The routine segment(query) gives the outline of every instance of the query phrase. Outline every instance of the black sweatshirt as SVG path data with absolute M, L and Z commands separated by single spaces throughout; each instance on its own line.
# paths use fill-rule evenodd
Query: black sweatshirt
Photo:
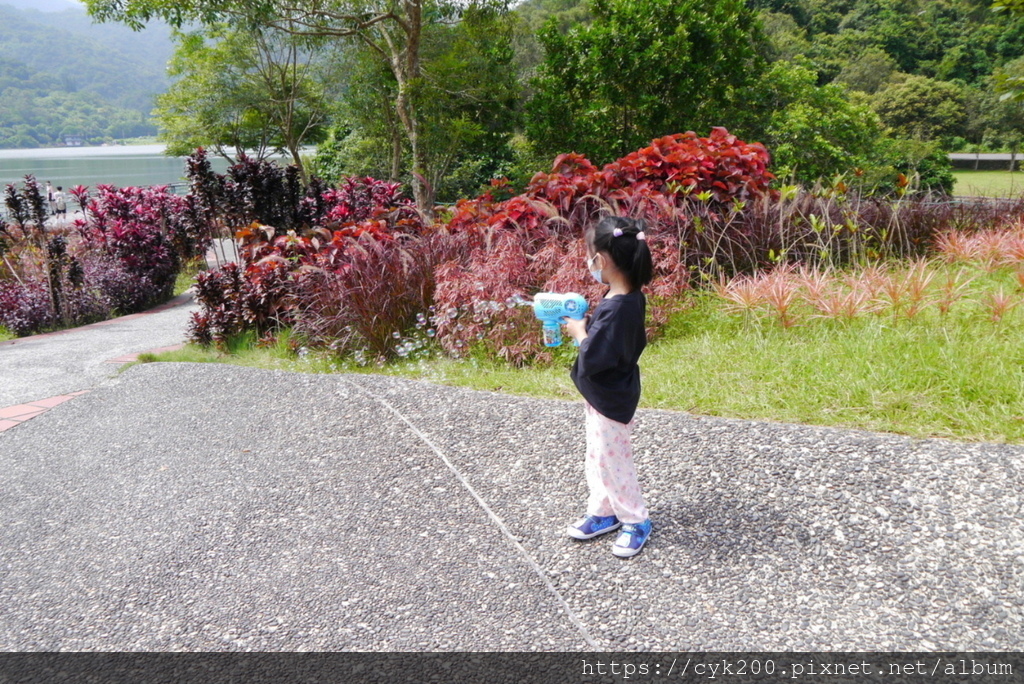
M 577 358 L 572 367 L 571 377 L 584 399 L 601 414 L 610 419 L 627 425 L 633 419 L 639 400 L 641 388 L 638 360 L 646 345 L 645 318 L 646 304 L 644 294 L 638 289 L 630 293 L 603 299 L 593 312 L 587 326 L 588 337 L 581 342 Z

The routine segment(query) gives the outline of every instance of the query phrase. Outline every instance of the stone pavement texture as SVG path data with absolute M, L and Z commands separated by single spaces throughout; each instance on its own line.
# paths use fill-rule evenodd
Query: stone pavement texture
M 638 465 L 656 526 L 646 551 L 630 561 L 611 556 L 611 537 L 577 543 L 562 534 L 585 500 L 582 466 L 582 409 L 578 403 L 520 398 L 377 376 L 319 376 L 204 364 L 144 364 L 115 375 L 106 360 L 179 341 L 189 306 L 134 319 L 153 326 L 153 337 L 114 324 L 24 343 L 73 379 L 63 382 L 38 370 L 15 344 L 0 348 L 5 404 L 89 390 L 0 435 L 0 643 L 5 650 L 932 650 L 1021 650 L 1024 645 L 1023 448 L 915 439 L 865 432 L 640 411 L 635 438 Z

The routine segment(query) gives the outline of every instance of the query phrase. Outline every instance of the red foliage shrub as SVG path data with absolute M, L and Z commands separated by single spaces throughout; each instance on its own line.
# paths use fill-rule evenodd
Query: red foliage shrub
M 20 336 L 29 335 L 51 326 L 56 322 L 48 289 L 41 280 L 0 280 L 0 324 L 13 334 Z
M 98 196 L 92 199 L 84 185 L 70 190 L 84 210 L 84 217 L 74 221 L 74 227 L 46 225 L 45 205 L 33 179 L 28 178 L 21 192 L 9 185 L 4 200 L 14 224 L 0 223 L 0 253 L 4 258 L 0 281 L 10 279 L 17 282 L 3 286 L 7 302 L 4 325 L 21 336 L 52 328 L 79 325 L 106 318 L 116 312 L 122 314 L 139 311 L 168 298 L 172 293 L 181 258 L 191 258 L 201 245 L 202 225 L 190 222 L 187 199 L 174 196 L 165 187 L 116 189 L 110 186 L 100 186 Z
M 453 257 L 447 248 L 456 241 L 445 234 L 427 231 L 412 202 L 399 194 L 399 185 L 367 178 L 351 178 L 336 189 L 311 184 L 293 212 L 279 202 L 272 213 L 305 217 L 310 222 L 284 221 L 283 227 L 254 222 L 236 232 L 243 266 L 228 265 L 220 274 L 203 277 L 198 287 L 202 311 L 194 317 L 191 337 L 202 344 L 219 343 L 247 329 L 263 335 L 281 326 L 295 324 L 296 332 L 311 344 L 329 347 L 341 353 L 365 348 L 378 357 L 394 357 L 392 334 L 406 330 L 417 313 L 425 311 L 433 294 L 435 264 Z M 247 174 L 275 183 L 275 175 L 260 165 Z M 235 212 L 238 216 L 259 214 L 255 207 Z
M 447 228 L 455 234 L 464 236 L 470 251 L 461 262 L 442 267 L 437 276 L 438 339 L 445 349 L 456 354 L 475 344 L 491 354 L 517 364 L 550 358 L 550 353 L 540 343 L 540 328 L 527 309 L 505 302 L 541 291 L 576 291 L 594 301 L 604 289 L 589 279 L 585 266 L 584 231 L 603 215 L 618 214 L 646 219 L 648 242 L 654 257 L 656 278 L 649 288 L 652 335 L 680 305 L 678 294 L 687 288 L 705 253 L 702 221 L 719 224 L 736 215 L 737 203 L 770 194 L 769 156 L 762 145 L 742 142 L 719 127 L 706 139 L 691 132 L 660 138 L 649 146 L 599 169 L 579 154 L 563 154 L 555 159 L 551 172 L 536 174 L 523 194 L 497 203 L 491 194 L 456 204 Z
M 392 358 L 402 353 L 394 342 L 429 310 L 434 297 L 434 274 L 439 265 L 453 258 L 451 238 L 443 233 L 379 238 L 367 232 L 360 236 L 334 237 L 331 250 L 322 250 L 312 263 L 318 265 L 300 271 L 296 283 L 295 332 L 310 344 L 329 348 L 339 354 L 364 351 L 379 359 Z
M 277 263 L 266 262 L 243 269 L 235 263 L 229 263 L 216 270 L 199 273 L 195 287 L 195 298 L 203 310 L 193 313 L 189 331 L 190 339 L 204 345 L 224 345 L 230 338 L 248 330 L 254 331 L 260 335 L 291 323 L 291 312 L 287 302 L 290 297 L 290 280 L 287 268 Z
M 123 314 L 140 311 L 171 297 L 181 262 L 180 257 L 174 246 L 174 233 L 180 217 L 187 211 L 187 201 L 168 192 L 166 187 L 141 188 L 131 187 L 118 189 L 101 184 L 97 196 L 85 204 L 84 218 L 75 222 L 86 248 L 106 255 L 127 277 L 105 281 L 116 285 L 109 294 L 112 306 Z

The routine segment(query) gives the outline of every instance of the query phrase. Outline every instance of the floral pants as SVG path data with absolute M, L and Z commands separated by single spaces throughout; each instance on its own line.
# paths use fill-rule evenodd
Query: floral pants
M 623 523 L 639 523 L 648 519 L 648 511 L 638 481 L 632 453 L 631 438 L 633 423 L 623 424 L 605 417 L 585 401 L 586 421 L 586 449 L 585 472 L 590 494 L 588 499 L 587 514 L 601 516 L 615 515 Z

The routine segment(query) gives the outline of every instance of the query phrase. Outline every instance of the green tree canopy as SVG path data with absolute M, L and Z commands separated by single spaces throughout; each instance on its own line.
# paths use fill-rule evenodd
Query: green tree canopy
M 457 22 L 435 22 L 424 27 L 421 48 L 422 76 L 413 92 L 420 124 L 419 143 L 423 161 L 422 178 L 441 201 L 451 201 L 468 194 L 477 194 L 479 187 L 497 173 L 508 154 L 508 142 L 517 123 L 521 89 L 516 79 L 513 46 L 514 17 L 509 13 L 482 5 L 467 7 Z M 410 181 L 412 151 L 393 106 L 398 86 L 392 71 L 377 51 L 367 48 L 347 50 L 343 58 L 348 83 L 337 110 L 337 124 L 328 145 L 322 147 L 316 163 L 329 175 L 375 175 Z
M 547 54 L 532 85 L 536 93 L 527 107 L 527 130 L 531 138 L 546 149 L 580 152 L 602 163 L 647 144 L 654 137 L 688 130 L 707 131 L 712 125 L 740 126 L 746 118 L 740 95 L 746 86 L 760 78 L 765 68 L 762 39 L 752 11 L 740 0 L 594 0 L 591 6 L 593 21 L 588 25 L 574 27 L 565 35 L 554 21 L 547 23 L 539 36 Z
M 429 154 L 423 142 L 424 125 L 420 111 L 426 104 L 423 99 L 425 74 L 423 68 L 424 30 L 429 26 L 458 21 L 467 11 L 486 7 L 500 13 L 508 11 L 508 0 L 322 0 L 295 3 L 291 0 L 96 0 L 84 0 L 91 14 L 98 19 L 119 21 L 138 28 L 158 17 L 178 27 L 190 21 L 209 26 L 223 20 L 248 31 L 270 27 L 308 38 L 352 39 L 376 52 L 388 66 L 395 81 L 393 106 L 410 150 L 412 162 L 412 185 L 418 208 L 427 215 L 432 214 L 434 201 L 432 187 L 428 181 Z
M 170 64 L 170 73 L 180 79 L 159 99 L 155 114 L 161 125 L 161 136 L 168 144 L 168 154 L 187 155 L 198 146 L 211 147 L 227 159 L 236 158 L 244 151 L 262 158 L 270 150 L 289 154 L 296 165 L 303 168 L 299 151 L 302 145 L 317 141 L 325 127 L 331 79 L 327 62 L 316 57 L 311 49 L 286 32 L 271 28 L 242 31 L 222 24 L 187 33 L 176 32 L 177 49 Z
M 955 136 L 963 130 L 967 122 L 966 99 L 964 89 L 956 84 L 920 76 L 908 76 L 903 82 L 893 84 L 875 94 L 871 104 L 886 126 L 900 136 L 925 140 L 938 140 Z
M 833 84 L 816 86 L 816 75 L 810 67 L 781 61 L 775 63 L 754 91 L 758 102 L 769 114 L 763 141 L 773 155 L 772 171 L 778 176 L 808 183 L 820 177 L 829 177 L 850 172 L 869 165 L 878 140 L 883 135 L 879 119 L 867 105 L 851 103 L 843 87 Z

